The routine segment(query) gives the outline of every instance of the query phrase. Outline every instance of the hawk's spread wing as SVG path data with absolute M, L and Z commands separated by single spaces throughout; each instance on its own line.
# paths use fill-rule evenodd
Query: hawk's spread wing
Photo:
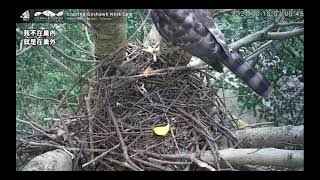
M 258 94 L 262 96 L 269 96 L 271 89 L 270 83 L 259 73 L 246 62 L 238 53 L 234 51 L 225 44 L 223 34 L 216 26 L 208 10 L 200 9 L 153 9 L 151 15 L 153 21 L 160 35 L 166 40 L 174 43 L 194 56 L 198 57 L 219 72 L 223 71 L 222 63 L 226 66 L 247 84 Z

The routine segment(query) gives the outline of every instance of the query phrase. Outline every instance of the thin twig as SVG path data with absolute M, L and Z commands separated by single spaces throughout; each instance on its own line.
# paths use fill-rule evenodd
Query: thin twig
M 67 136 L 67 140 L 68 140 L 70 146 L 73 146 L 71 138 L 71 136 L 67 127 L 65 123 L 63 118 L 58 110 L 57 106 L 55 104 L 54 107 L 53 107 L 56 113 L 60 119 L 60 122 L 64 129 Z
M 104 159 L 105 159 L 120 166 L 121 166 L 125 167 L 134 171 L 136 171 L 140 170 L 140 168 L 138 169 L 135 168 L 126 162 L 122 162 L 109 157 L 105 157 Z
M 41 97 L 29 94 L 28 94 L 21 92 L 16 92 L 16 94 L 20 94 L 31 97 L 42 100 L 48 100 L 52 101 L 57 102 L 59 103 L 60 101 L 56 99 L 48 98 Z
M 164 167 L 160 165 L 159 165 L 149 162 L 136 158 L 131 158 L 134 160 L 145 165 L 156 168 L 157 169 L 164 171 L 173 171 L 169 168 Z
M 172 161 L 161 160 L 150 157 L 147 159 L 150 161 L 152 161 L 163 164 L 169 164 L 180 165 L 184 165 L 193 164 L 190 162 L 186 162 Z
M 91 86 L 88 94 L 88 95 L 87 99 L 85 96 L 85 102 L 87 111 L 89 118 L 88 116 L 89 132 L 89 139 L 90 143 L 89 144 L 91 149 L 94 149 L 93 139 L 92 134 L 93 136 L 93 132 L 92 125 L 94 116 L 90 107 L 90 103 L 92 94 L 92 88 Z M 90 155 L 92 161 L 94 159 L 94 155 L 92 151 Z
M 119 147 L 121 145 L 119 144 L 117 145 L 112 148 L 111 148 L 108 150 L 104 152 L 90 161 L 82 165 L 82 169 L 83 168 L 93 163 L 94 163 L 102 158 L 106 155 L 111 151 Z
M 43 134 L 51 139 L 54 139 L 54 137 L 48 134 L 42 130 L 38 128 L 31 123 L 27 121 L 22 120 L 18 118 L 16 118 L 17 121 L 22 123 L 27 124 L 37 131 Z
M 16 56 L 19 56 L 26 52 L 32 48 L 32 45 L 31 45 L 27 47 L 26 47 L 21 50 L 19 50 L 16 52 Z
M 254 128 L 259 126 L 268 125 L 275 124 L 275 122 L 261 122 L 263 123 L 259 123 L 247 125 L 240 128 L 239 127 L 239 131 L 240 129 L 244 129 L 249 127 Z

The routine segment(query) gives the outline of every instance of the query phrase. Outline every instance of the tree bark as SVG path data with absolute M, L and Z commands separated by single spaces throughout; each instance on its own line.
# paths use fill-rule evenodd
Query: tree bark
M 94 32 L 95 55 L 103 59 L 105 56 L 109 55 L 113 52 L 127 40 L 127 16 L 122 15 L 128 10 L 122 9 L 90 9 L 89 12 L 94 13 L 109 13 L 104 20 L 90 20 L 90 24 Z M 125 56 L 126 48 L 123 48 L 119 53 L 117 60 L 112 64 L 117 67 L 123 62 Z M 112 68 L 108 74 L 109 75 L 115 73 L 116 68 Z M 107 69 L 107 67 L 103 67 L 103 71 Z
M 115 51 L 126 42 L 127 38 L 127 16 L 123 15 L 128 11 L 124 9 L 90 9 L 89 12 L 92 13 L 105 13 L 108 15 L 104 19 L 90 20 L 90 24 L 94 33 L 94 41 L 93 41 L 95 48 L 95 55 L 103 59 L 107 56 L 111 54 Z M 99 67 L 94 73 L 93 71 L 93 76 L 96 76 L 97 80 L 102 78 L 106 76 L 110 76 L 120 72 L 116 69 L 121 65 L 124 60 L 126 56 L 126 48 L 124 48 L 115 56 L 115 60 L 111 59 L 109 60 L 113 61 L 112 66 L 107 65 Z M 105 100 L 105 91 L 97 95 L 98 102 L 97 103 L 97 108 L 102 110 L 105 105 L 104 98 Z M 94 97 L 96 96 L 92 95 Z

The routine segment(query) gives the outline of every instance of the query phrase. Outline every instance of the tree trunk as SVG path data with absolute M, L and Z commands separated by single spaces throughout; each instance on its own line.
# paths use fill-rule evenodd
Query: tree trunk
M 127 39 L 127 16 L 123 15 L 128 11 L 124 9 L 90 9 L 89 12 L 94 13 L 107 13 L 106 19 L 100 20 L 90 20 L 90 24 L 94 33 L 94 37 L 95 53 L 96 56 L 102 59 L 107 56 L 111 54 L 117 49 L 125 43 Z M 110 65 L 103 66 L 92 73 L 96 76 L 98 82 L 100 78 L 107 76 L 115 75 L 118 72 L 117 67 L 122 64 L 126 56 L 126 48 L 123 48 L 118 54 L 115 58 L 114 62 Z M 97 109 L 103 109 L 105 106 L 105 92 L 101 92 L 96 95 L 98 100 L 97 105 Z M 95 98 L 95 95 L 91 96 Z
M 274 147 L 279 148 L 284 148 L 288 146 L 293 146 L 297 149 L 303 149 L 304 141 L 304 127 L 303 125 L 301 126 L 292 126 L 274 127 L 270 127 L 256 128 L 241 130 L 234 131 L 234 136 L 242 142 L 239 145 L 240 147 L 253 148 Z
M 57 149 L 57 150 L 47 152 L 36 157 L 29 162 L 23 169 L 23 171 L 72 171 L 72 163 L 71 156 L 67 153 L 61 149 Z
M 108 17 L 107 15 L 105 20 L 91 20 L 90 23 L 94 32 L 94 36 L 95 52 L 96 56 L 101 57 L 102 59 L 113 52 L 127 40 L 127 16 L 122 15 L 128 11 L 124 9 L 90 9 L 89 11 L 92 13 L 108 13 Z M 123 61 L 125 57 L 126 48 L 119 52 L 116 61 L 112 64 L 115 66 L 119 66 Z M 114 74 L 117 68 L 113 68 L 109 70 L 108 75 Z M 104 70 L 102 73 L 108 68 L 106 67 L 101 68 Z

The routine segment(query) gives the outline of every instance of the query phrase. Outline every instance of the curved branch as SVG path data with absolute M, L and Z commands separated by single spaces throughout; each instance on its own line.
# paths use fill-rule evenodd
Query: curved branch
M 266 35 L 265 39 L 274 40 L 282 40 L 289 39 L 295 36 L 298 36 L 304 34 L 304 28 L 298 28 L 300 29 L 295 29 L 291 31 L 283 32 L 270 32 Z
M 281 40 L 290 39 L 290 38 L 304 34 L 304 28 L 298 28 L 300 29 L 295 29 L 290 31 L 282 32 L 265 32 L 265 30 L 258 31 L 243 38 L 229 45 L 232 49 L 238 49 L 241 47 L 257 41 L 266 40 Z

